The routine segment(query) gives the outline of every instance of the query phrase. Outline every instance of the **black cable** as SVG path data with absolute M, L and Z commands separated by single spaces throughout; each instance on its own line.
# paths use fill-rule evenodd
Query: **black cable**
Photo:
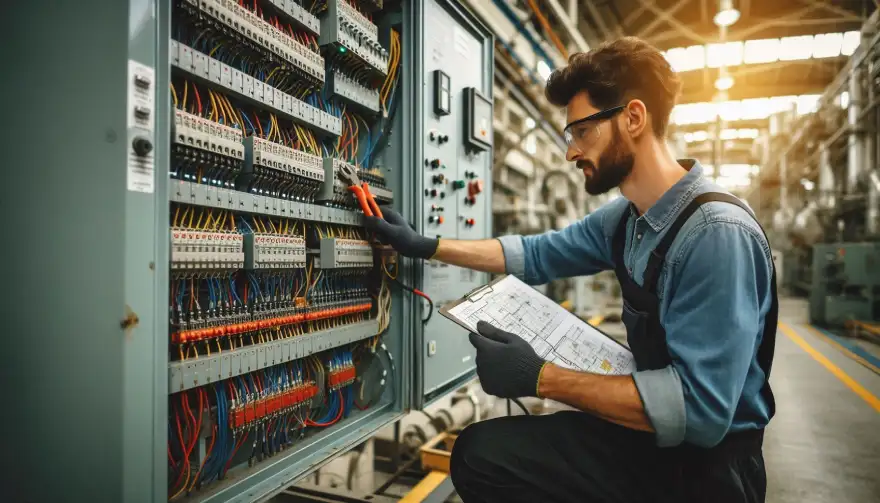
M 518 405 L 525 415 L 531 415 L 527 408 L 524 405 L 518 398 L 513 398 L 509 400 L 513 401 L 516 405 Z

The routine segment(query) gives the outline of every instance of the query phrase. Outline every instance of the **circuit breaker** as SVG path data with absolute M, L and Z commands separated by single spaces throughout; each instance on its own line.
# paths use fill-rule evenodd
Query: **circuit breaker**
M 58 281 L 58 269 L 32 272 L 33 284 L 49 285 L 39 315 L 29 316 L 29 328 L 50 335 L 63 326 L 68 336 L 53 341 L 52 349 L 33 347 L 41 369 L 69 369 L 75 388 L 54 385 L 36 396 L 52 396 L 52 408 L 64 403 L 63 439 L 51 432 L 29 435 L 54 440 L 39 453 L 101 474 L 101 483 L 68 479 L 62 486 L 90 501 L 261 502 L 407 413 L 474 377 L 473 353 L 463 331 L 436 313 L 440 306 L 488 280 L 485 274 L 400 257 L 364 229 L 362 209 L 349 187 L 354 178 L 380 202 L 392 205 L 425 234 L 460 240 L 490 236 L 492 39 L 486 29 L 454 0 L 390 3 L 374 0 L 247 0 L 158 0 L 154 2 L 101 0 L 72 7 L 46 4 L 36 25 L 22 15 L 20 40 L 46 25 L 71 36 L 62 51 L 35 43 L 20 51 L 44 73 L 57 66 L 67 78 L 45 80 L 77 96 L 51 92 L 28 101 L 28 114 L 52 117 L 65 133 L 41 132 L 40 155 L 51 160 L 19 173 L 46 198 L 24 191 L 8 199 L 19 209 L 37 215 L 52 208 L 37 236 L 24 232 L 43 261 L 77 268 L 76 282 Z M 28 400 L 17 411 L 26 418 L 57 417 Z M 32 489 L 35 500 L 56 501 L 47 485 Z M 111 30 L 88 30 L 97 18 Z M 431 296 L 433 308 L 412 292 Z

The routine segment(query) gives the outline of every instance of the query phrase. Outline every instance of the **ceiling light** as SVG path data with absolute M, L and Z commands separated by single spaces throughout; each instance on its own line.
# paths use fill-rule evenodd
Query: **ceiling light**
M 740 11 L 733 6 L 733 0 L 719 0 L 719 8 L 717 13 L 714 17 L 713 20 L 716 25 L 720 27 L 727 27 L 732 25 L 737 22 L 740 17 Z
M 721 72 L 721 73 L 715 83 L 716 90 L 723 91 L 729 90 L 734 85 L 734 79 L 730 75 L 725 72 Z

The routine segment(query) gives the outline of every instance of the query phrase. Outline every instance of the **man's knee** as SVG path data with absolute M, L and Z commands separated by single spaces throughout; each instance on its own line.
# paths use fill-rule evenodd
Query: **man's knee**
M 492 472 L 490 465 L 492 459 L 499 459 L 495 439 L 496 433 L 492 426 L 499 420 L 488 420 L 472 424 L 466 427 L 455 440 L 450 460 L 450 475 L 454 485 L 458 488 L 463 488 L 475 477 L 485 477 Z

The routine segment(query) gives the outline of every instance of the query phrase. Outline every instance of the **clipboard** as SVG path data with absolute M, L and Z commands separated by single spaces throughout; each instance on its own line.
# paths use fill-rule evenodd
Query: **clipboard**
M 608 374 L 625 374 L 635 371 L 635 363 L 631 352 L 627 346 L 573 314 L 514 276 L 503 275 L 488 283 L 469 292 L 461 298 L 442 307 L 439 311 L 441 315 L 469 331 L 475 333 L 477 320 L 486 321 L 527 341 L 540 357 L 559 365 L 577 370 Z
M 476 333 L 477 332 L 457 317 L 448 311 L 466 302 L 472 303 L 481 300 L 485 295 L 494 293 L 494 285 L 507 277 L 508 275 L 501 275 L 485 285 L 475 288 L 466 294 L 461 298 L 455 301 L 449 303 L 440 308 L 438 312 L 445 317 L 468 331 Z

